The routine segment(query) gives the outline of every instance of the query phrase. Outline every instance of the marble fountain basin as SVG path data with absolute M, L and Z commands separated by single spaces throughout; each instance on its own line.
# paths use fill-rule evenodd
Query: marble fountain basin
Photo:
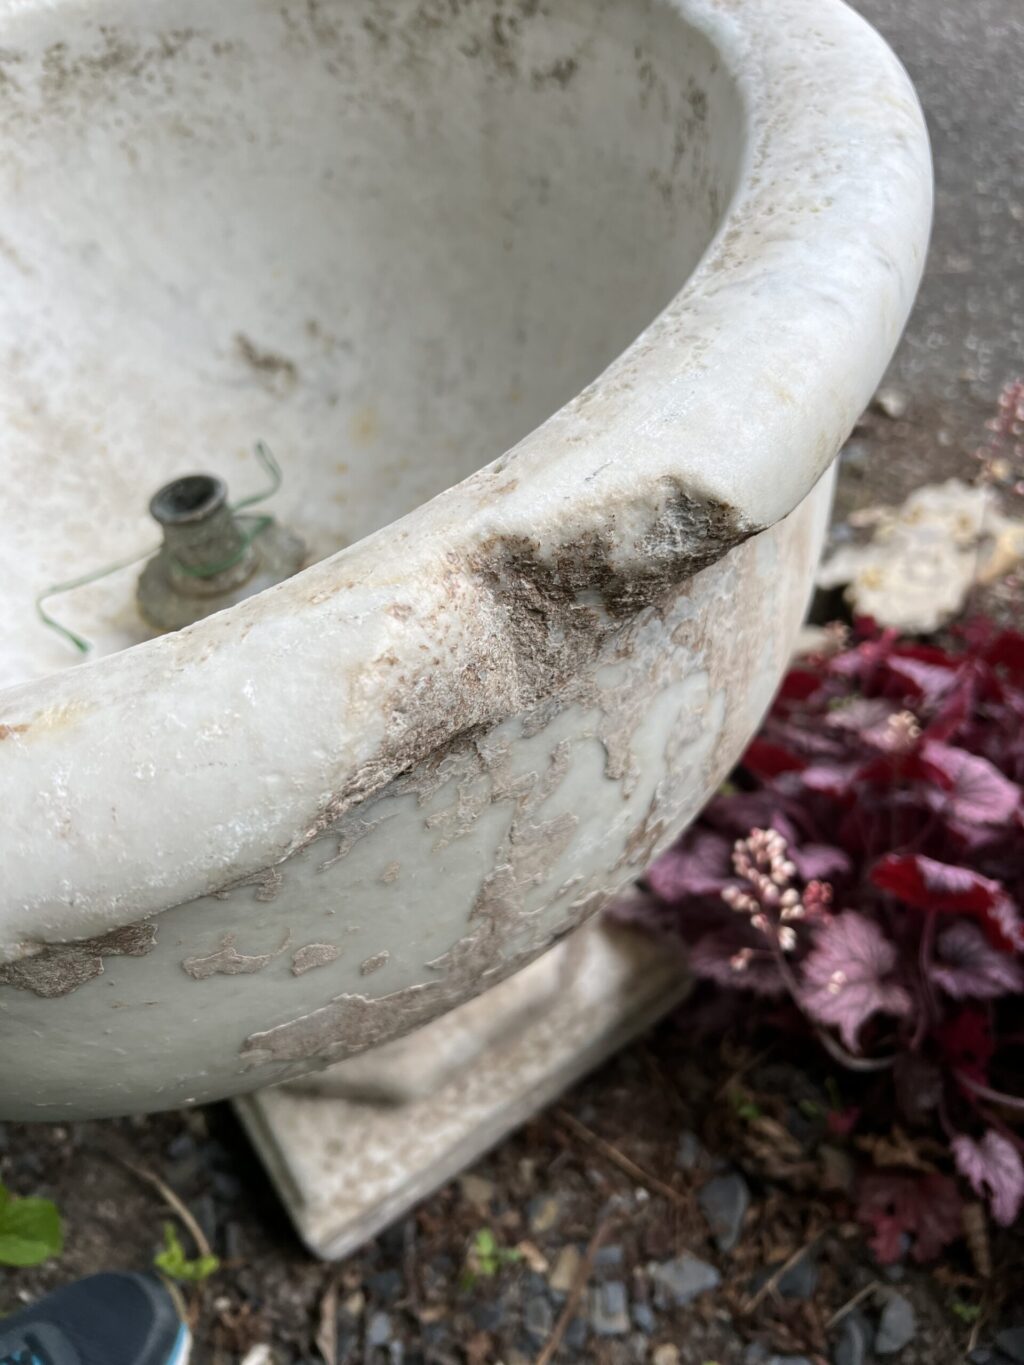
M 500 981 L 600 908 L 679 832 L 728 772 L 770 700 L 800 624 L 828 513 L 832 462 L 897 344 L 922 268 L 930 217 L 931 169 L 919 107 L 902 68 L 876 34 L 835 0 L 284 0 L 4 0 L 0 7 L 0 464 L 5 512 L 0 553 L 0 1117 L 52 1119 L 161 1109 L 275 1084 L 399 1037 Z M 50 609 L 93 646 L 84 662 L 34 612 L 46 587 L 143 552 L 154 540 L 146 502 L 164 481 L 202 469 L 243 497 L 261 482 L 253 446 L 272 448 L 285 479 L 267 508 L 307 545 L 302 572 L 190 627 L 156 636 L 135 606 L 136 564 L 63 596 Z

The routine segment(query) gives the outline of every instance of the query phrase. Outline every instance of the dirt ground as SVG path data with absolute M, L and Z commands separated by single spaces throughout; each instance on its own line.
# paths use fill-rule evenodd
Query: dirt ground
M 949 1305 L 972 1282 L 970 1261 L 951 1260 L 938 1276 L 909 1271 L 887 1278 L 872 1263 L 844 1201 L 841 1169 L 828 1193 L 807 1168 L 820 1160 L 823 1071 L 780 1041 L 694 1048 L 691 1027 L 670 1019 L 594 1075 L 483 1161 L 337 1269 L 317 1264 L 302 1250 L 229 1108 L 60 1127 L 0 1126 L 0 1179 L 18 1193 L 53 1197 L 64 1214 L 68 1244 L 60 1260 L 34 1271 L 0 1272 L 0 1312 L 73 1277 L 102 1268 L 150 1266 L 166 1214 L 159 1195 L 121 1162 L 159 1174 L 187 1203 L 225 1264 L 197 1300 L 197 1365 L 240 1360 L 253 1345 L 268 1342 L 278 1365 L 323 1359 L 315 1344 L 325 1313 L 337 1326 L 337 1361 L 363 1365 L 519 1365 L 541 1359 L 566 1303 L 550 1283 L 561 1256 L 583 1256 L 599 1228 L 588 1293 L 570 1314 L 557 1360 L 739 1365 L 780 1356 L 858 1365 L 865 1355 L 837 1355 L 844 1318 L 876 1312 L 870 1294 L 848 1307 L 866 1285 L 896 1288 L 915 1309 L 916 1329 L 899 1365 L 955 1365 L 991 1330 L 992 1322 L 959 1320 Z M 972 472 L 968 460 L 1002 383 L 1024 367 L 1024 162 L 1014 156 L 1024 144 L 1024 7 L 1016 0 L 856 0 L 856 6 L 890 38 L 918 85 L 932 128 L 938 183 L 936 228 L 925 284 L 906 338 L 885 382 L 892 401 L 868 413 L 844 454 L 836 517 L 872 502 L 897 500 L 919 482 Z M 732 1253 L 718 1251 L 695 1197 L 716 1160 L 742 1172 L 752 1198 L 743 1234 Z M 682 1307 L 670 1302 L 650 1270 L 687 1252 L 718 1271 L 722 1283 Z M 794 1257 L 815 1272 L 788 1297 L 764 1279 Z M 511 1254 L 487 1274 L 469 1253 L 484 1228 Z M 997 1263 L 1021 1265 L 1021 1245 L 995 1247 Z
M 46 1193 L 59 1201 L 67 1224 L 68 1246 L 60 1261 L 0 1283 L 0 1309 L 100 1266 L 148 1267 L 167 1214 L 159 1194 L 122 1163 L 160 1174 L 185 1201 L 225 1263 L 198 1297 L 196 1365 L 240 1360 L 254 1344 L 270 1343 L 275 1362 L 321 1361 L 314 1339 L 336 1293 L 338 1362 L 413 1365 L 533 1365 L 549 1339 L 566 1298 L 551 1288 L 560 1257 L 583 1255 L 597 1229 L 603 1233 L 590 1281 L 556 1359 L 610 1365 L 656 1360 L 657 1347 L 675 1344 L 681 1365 L 735 1365 L 779 1354 L 816 1363 L 833 1359 L 839 1324 L 829 1325 L 867 1286 L 896 1287 L 916 1311 L 915 1339 L 899 1355 L 900 1365 L 948 1365 L 964 1360 L 973 1328 L 952 1317 L 946 1304 L 959 1286 L 973 1283 L 969 1259 L 948 1262 L 940 1279 L 911 1270 L 882 1273 L 872 1263 L 844 1198 L 842 1163 L 829 1177 L 838 1188 L 824 1192 L 820 1166 L 827 1101 L 819 1066 L 779 1039 L 694 1048 L 694 1015 L 665 1022 L 354 1257 L 334 1268 L 312 1261 L 298 1243 L 228 1106 L 124 1121 L 32 1129 L 8 1124 L 0 1151 L 0 1173 L 16 1191 Z M 718 1251 L 696 1195 L 716 1169 L 742 1169 L 752 1201 L 734 1251 Z M 650 1268 L 689 1253 L 720 1272 L 721 1284 L 683 1307 L 664 1301 Z M 483 1228 L 515 1256 L 489 1273 L 474 1267 L 472 1248 Z M 611 1309 L 623 1295 L 629 1320 L 625 1330 L 602 1336 L 601 1291 L 610 1284 Z M 796 1257 L 811 1278 L 777 1293 L 764 1280 Z

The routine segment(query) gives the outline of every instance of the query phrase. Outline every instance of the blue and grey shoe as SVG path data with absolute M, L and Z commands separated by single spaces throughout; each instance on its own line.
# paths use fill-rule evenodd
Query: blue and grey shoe
M 0 1320 L 0 1365 L 187 1365 L 192 1339 L 168 1288 L 154 1276 L 132 1273 L 105 1273 L 91 1276 L 58 1289 L 35 1304 Z

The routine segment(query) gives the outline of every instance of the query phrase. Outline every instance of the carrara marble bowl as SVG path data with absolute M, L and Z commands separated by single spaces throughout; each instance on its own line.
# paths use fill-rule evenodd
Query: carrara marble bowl
M 6 509 L 0 554 L 0 1117 L 59 1118 L 164 1108 L 273 1084 L 395 1038 L 500 981 L 600 907 L 678 833 L 728 772 L 770 700 L 801 619 L 828 514 L 831 462 L 885 368 L 914 298 L 929 229 L 932 172 L 920 110 L 903 70 L 878 36 L 837 0 L 506 0 L 4 0 L 0 5 L 0 460 Z M 168 478 L 209 469 L 240 495 L 256 486 L 255 441 L 275 451 L 285 479 L 269 510 L 306 542 L 309 568 L 231 609 L 154 639 L 135 608 L 135 567 L 64 596 L 59 611 L 95 648 L 83 664 L 34 615 L 33 600 L 47 586 L 147 548 L 147 499 Z

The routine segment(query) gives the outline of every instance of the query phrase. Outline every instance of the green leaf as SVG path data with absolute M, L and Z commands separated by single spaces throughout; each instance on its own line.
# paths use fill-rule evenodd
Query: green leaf
M 467 1273 L 471 1276 L 491 1277 L 497 1274 L 502 1266 L 519 1261 L 523 1255 L 518 1249 L 501 1247 L 492 1229 L 484 1226 L 473 1235 L 471 1246 L 467 1260 Z
M 959 1298 L 954 1298 L 950 1303 L 951 1310 L 963 1323 L 972 1324 L 980 1317 L 981 1311 L 980 1305 L 971 1304 Z
M 211 1254 L 192 1259 L 188 1259 L 173 1223 L 165 1222 L 163 1226 L 165 1248 L 154 1257 L 154 1265 L 172 1280 L 188 1283 L 198 1283 L 206 1279 L 220 1268 L 219 1257 Z
M 21 1267 L 36 1266 L 60 1254 L 63 1248 L 63 1234 L 59 1212 L 52 1201 L 40 1198 L 14 1198 L 4 1189 L 0 1198 L 0 1264 Z

